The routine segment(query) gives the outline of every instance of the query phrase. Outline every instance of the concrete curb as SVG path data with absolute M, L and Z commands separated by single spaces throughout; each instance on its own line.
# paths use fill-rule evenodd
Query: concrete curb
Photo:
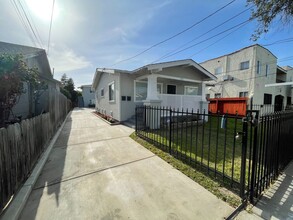
M 33 170 L 30 176 L 26 181 L 22 187 L 17 193 L 10 204 L 9 205 L 7 209 L 4 213 L 1 219 L 2 220 L 17 220 L 19 217 L 23 209 L 36 182 L 49 156 L 51 151 L 65 124 L 70 113 L 69 111 L 64 121 L 50 142 L 50 143 L 46 150 L 41 156 L 39 160 Z

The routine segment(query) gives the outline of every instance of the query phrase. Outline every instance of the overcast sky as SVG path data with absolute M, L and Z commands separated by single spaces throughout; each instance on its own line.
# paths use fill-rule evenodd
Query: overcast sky
M 135 55 L 193 25 L 230 2 L 231 0 L 140 0 L 55 0 L 54 15 L 52 24 L 50 45 L 48 56 L 51 66 L 55 71 L 54 78 L 60 80 L 62 74 L 65 73 L 74 80 L 76 86 L 91 84 L 95 69 L 107 67 L 111 68 L 131 70 L 150 63 L 190 58 L 199 63 L 209 59 L 223 55 L 253 44 L 250 38 L 253 31 L 257 26 L 257 22 L 251 22 L 246 25 L 227 30 L 249 19 L 250 14 L 249 10 L 222 25 L 220 24 L 247 9 L 245 0 L 237 0 L 222 10 L 180 35 L 147 51 L 139 56 L 124 62 L 119 62 Z M 42 47 L 48 51 L 48 45 L 50 21 L 53 0 L 1 0 L 0 7 L 0 41 L 31 46 Z M 284 28 L 277 21 L 268 34 L 262 36 L 257 43 L 264 45 L 276 43 L 266 47 L 278 57 L 280 66 L 289 65 L 293 66 L 293 41 L 283 42 L 279 40 L 293 38 L 292 26 Z M 35 35 L 39 36 L 41 43 L 37 42 L 29 28 L 24 26 L 25 14 L 31 22 L 31 25 L 35 31 Z M 181 47 L 181 49 L 190 48 L 163 59 L 159 58 Z M 18 15 L 17 8 L 22 15 Z M 22 12 L 22 7 L 26 13 Z

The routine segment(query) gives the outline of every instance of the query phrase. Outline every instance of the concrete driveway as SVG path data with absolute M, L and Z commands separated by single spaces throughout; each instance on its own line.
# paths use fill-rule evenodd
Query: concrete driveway
M 202 187 L 181 173 L 149 151 L 132 140 L 129 136 L 134 130 L 122 125 L 111 126 L 92 114 L 90 109 L 77 109 L 72 112 L 59 136 L 26 204 L 19 219 L 100 219 L 104 220 L 127 219 L 222 219 L 232 212 L 233 208 L 217 198 Z

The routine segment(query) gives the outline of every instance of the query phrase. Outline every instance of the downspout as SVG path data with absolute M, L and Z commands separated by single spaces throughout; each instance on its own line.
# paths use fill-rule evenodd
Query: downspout
M 119 115 L 119 121 L 121 121 L 121 117 L 122 113 L 121 103 L 120 100 L 121 102 L 120 96 L 121 98 L 121 74 L 119 71 L 118 76 L 118 80 L 117 84 L 119 85 L 118 96 L 117 98 L 116 96 L 118 107 L 119 111 L 118 109 Z

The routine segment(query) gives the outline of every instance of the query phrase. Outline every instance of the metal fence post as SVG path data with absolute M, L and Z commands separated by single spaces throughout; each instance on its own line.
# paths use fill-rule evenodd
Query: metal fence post
M 247 136 L 248 128 L 247 119 L 245 116 L 242 120 L 243 124 L 242 135 L 242 147 L 241 164 L 240 182 L 240 196 L 243 200 L 244 198 L 245 194 L 245 190 L 246 180 L 245 182 L 246 176 L 246 167 L 247 143 Z
M 255 111 L 256 114 L 254 119 L 252 121 L 254 128 L 253 148 L 252 157 L 251 177 L 250 190 L 250 202 L 253 203 L 253 200 L 255 192 L 255 184 L 256 176 L 257 162 L 257 158 L 258 150 L 257 152 L 258 134 L 258 128 L 259 112 L 257 111 Z
M 170 114 L 169 125 L 169 154 L 172 155 L 171 153 L 171 149 L 172 145 L 171 147 L 172 143 L 171 145 L 172 137 L 172 110 L 170 106 L 170 112 L 169 116 Z

